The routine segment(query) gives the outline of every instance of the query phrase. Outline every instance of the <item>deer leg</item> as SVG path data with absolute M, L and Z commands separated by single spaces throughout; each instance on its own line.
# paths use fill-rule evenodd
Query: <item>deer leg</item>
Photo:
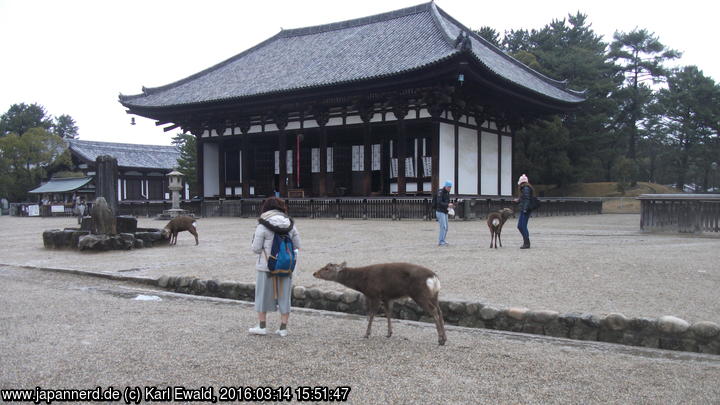
M 369 300 L 368 298 L 367 302 L 368 320 L 368 324 L 365 336 L 363 337 L 368 338 L 370 337 L 373 319 L 379 307 L 379 300 Z
M 388 326 L 388 331 L 386 337 L 389 337 L 388 338 L 392 336 L 391 317 L 392 313 L 393 301 L 389 300 L 385 301 L 383 301 L 384 308 L 387 320 Z
M 436 296 L 430 298 L 426 298 L 422 303 L 416 300 L 417 303 L 421 305 L 425 311 L 429 313 L 434 318 L 438 335 L 438 345 L 444 345 L 447 339 L 445 333 L 444 322 L 441 310 Z
M 196 245 L 198 245 L 199 244 L 198 239 L 198 235 L 196 229 L 193 228 L 195 227 L 191 227 L 187 230 L 195 237 Z
M 412 297 L 412 299 L 434 318 L 438 335 L 438 341 L 439 345 L 444 345 L 447 339 L 444 326 L 444 322 L 437 295 L 432 297 L 425 296 L 419 297 Z
M 498 230 L 497 233 L 497 240 L 500 244 L 500 247 L 502 247 L 501 236 L 501 230 Z
M 490 246 L 488 247 L 493 248 L 494 233 L 491 229 L 491 239 Z

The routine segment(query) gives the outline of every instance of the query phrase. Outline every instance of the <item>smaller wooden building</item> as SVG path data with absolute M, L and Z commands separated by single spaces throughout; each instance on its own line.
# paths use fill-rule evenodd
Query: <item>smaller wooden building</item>
M 117 193 L 119 201 L 158 200 L 166 200 L 170 199 L 167 174 L 177 167 L 177 161 L 180 156 L 179 150 L 173 146 L 148 145 L 102 142 L 82 140 L 68 140 L 73 163 L 76 169 L 83 172 L 88 178 L 95 175 L 95 162 L 98 156 L 108 155 L 118 159 L 118 188 Z M 182 194 L 185 199 L 189 199 L 187 184 Z

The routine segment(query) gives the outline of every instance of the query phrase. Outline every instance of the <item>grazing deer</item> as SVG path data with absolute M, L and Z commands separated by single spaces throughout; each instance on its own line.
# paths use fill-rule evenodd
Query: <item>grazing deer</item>
M 437 330 L 439 345 L 445 345 L 446 337 L 442 313 L 438 300 L 440 285 L 439 279 L 434 272 L 421 266 L 407 263 L 396 263 L 378 264 L 355 268 L 347 267 L 344 261 L 341 265 L 329 263 L 312 275 L 317 278 L 336 282 L 363 293 L 366 299 L 368 315 L 368 323 L 365 338 L 370 336 L 373 319 L 381 303 L 383 304 L 388 324 L 387 338 L 392 335 L 391 318 L 393 300 L 408 296 L 434 318 Z
M 194 218 L 187 216 L 179 216 L 172 219 L 165 227 L 162 231 L 163 238 L 170 238 L 170 245 L 175 245 L 177 242 L 177 236 L 179 232 L 187 231 L 195 237 L 196 245 L 199 244 L 197 231 L 196 228 L 197 223 Z
M 498 242 L 500 243 L 500 247 L 502 247 L 501 238 L 501 234 L 502 228 L 507 219 L 514 213 L 512 209 L 508 208 L 504 208 L 498 211 L 493 212 L 488 215 L 487 224 L 491 234 L 490 248 L 497 247 Z

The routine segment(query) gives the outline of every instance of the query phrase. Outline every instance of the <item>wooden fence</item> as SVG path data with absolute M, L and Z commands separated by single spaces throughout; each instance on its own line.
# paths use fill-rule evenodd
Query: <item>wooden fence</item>
M 645 194 L 638 197 L 641 201 L 641 229 L 645 231 L 666 231 L 684 233 L 720 232 L 720 194 Z
M 290 215 L 294 217 L 312 218 L 359 219 L 382 219 L 399 220 L 403 219 L 432 220 L 435 215 L 430 198 L 409 198 L 299 198 L 287 199 Z M 230 200 L 182 201 L 179 207 L 199 217 L 237 217 L 254 218 L 259 216 L 262 199 L 240 199 Z M 598 199 L 554 198 L 541 198 L 542 205 L 532 216 L 561 216 L 598 214 L 602 213 L 602 201 Z M 486 218 L 489 213 L 503 208 L 516 206 L 512 199 L 498 198 L 464 198 L 450 200 L 456 204 L 456 219 L 469 220 Z M 156 217 L 172 207 L 170 201 L 119 201 L 118 206 L 118 215 L 129 215 L 139 217 Z M 20 210 L 16 210 L 15 215 L 21 215 Z
M 289 214 L 293 217 L 351 219 L 389 219 L 394 220 L 409 219 L 434 220 L 434 211 L 431 206 L 431 198 L 334 198 L 332 199 L 287 199 Z M 555 199 L 541 199 L 542 206 L 532 214 L 538 216 L 556 216 L 602 214 L 602 199 L 553 198 Z M 262 199 L 243 199 L 241 200 L 207 200 L 202 203 L 202 216 L 258 217 Z M 456 218 L 466 220 L 486 218 L 488 213 L 502 208 L 515 206 L 511 199 L 471 198 L 451 199 L 456 205 Z
M 164 210 L 168 210 L 172 208 L 171 202 L 167 201 L 120 201 L 118 204 L 118 215 L 129 215 L 137 217 L 155 217 L 161 215 Z M 180 201 L 180 208 L 192 213 L 197 216 L 201 215 L 201 201 Z

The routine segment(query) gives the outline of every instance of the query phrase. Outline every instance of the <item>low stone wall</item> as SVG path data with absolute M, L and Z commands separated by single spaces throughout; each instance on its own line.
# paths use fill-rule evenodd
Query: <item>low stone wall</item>
M 532 310 L 516 307 L 505 307 L 479 302 L 449 300 L 440 302 L 446 324 L 468 327 L 484 328 L 543 335 L 581 340 L 597 341 L 671 350 L 716 354 L 720 354 L 720 326 L 711 322 L 699 322 L 692 324 L 673 316 L 665 316 L 658 318 L 629 318 L 617 313 L 600 316 L 584 313 L 561 313 L 549 310 Z M 181 277 L 163 276 L 157 280 L 157 286 L 178 292 L 250 301 L 254 301 L 254 283 L 221 282 L 216 280 L 203 280 L 192 277 Z M 294 286 L 292 306 L 366 315 L 364 295 L 354 291 L 339 292 Z M 433 323 L 433 319 L 409 298 L 395 301 L 393 308 L 393 318 Z
M 141 228 L 137 228 L 135 233 L 129 233 L 125 232 L 114 235 L 97 235 L 93 234 L 88 230 L 84 230 L 76 228 L 66 228 L 64 229 L 57 229 L 47 230 L 43 232 L 43 243 L 45 248 L 50 249 L 77 249 L 83 251 L 127 250 L 168 244 L 169 240 L 163 238 L 159 229 Z

